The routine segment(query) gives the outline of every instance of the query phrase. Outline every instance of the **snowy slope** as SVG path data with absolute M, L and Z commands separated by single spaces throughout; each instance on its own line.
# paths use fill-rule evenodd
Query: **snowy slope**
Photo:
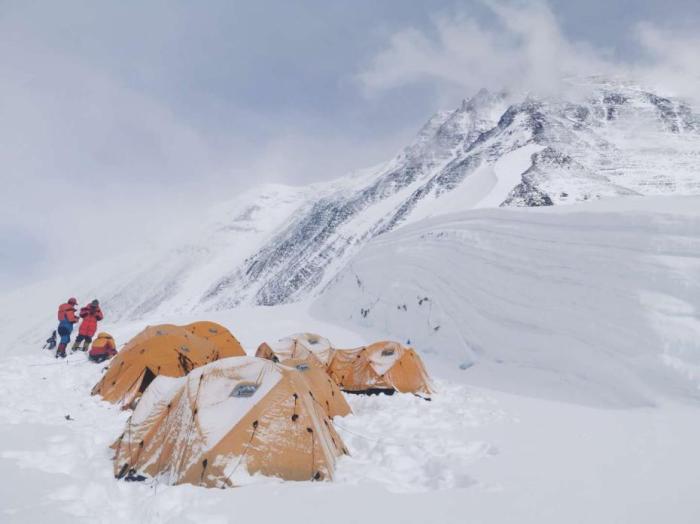
M 212 307 L 229 307 L 245 300 L 269 305 L 296 300 L 323 287 L 340 265 L 351 257 L 370 238 L 421 218 L 477 207 L 530 206 L 572 203 L 606 197 L 657 194 L 699 194 L 700 188 L 697 167 L 700 162 L 700 119 L 685 104 L 660 97 L 632 85 L 599 82 L 586 86 L 585 97 L 543 99 L 527 95 L 518 96 L 480 92 L 451 113 L 439 113 L 422 129 L 414 143 L 362 184 L 353 185 L 321 197 L 240 268 L 218 281 L 204 299 Z
M 305 524 L 332 522 L 347 524 L 366 520 L 367 511 L 383 522 L 461 524 L 465 522 L 511 522 L 515 514 L 519 523 L 655 523 L 693 524 L 697 522 L 700 479 L 690 464 L 700 438 L 700 422 L 696 407 L 667 402 L 657 408 L 603 409 L 510 395 L 458 383 L 471 377 L 433 362 L 429 367 L 439 390 L 430 403 L 410 395 L 378 396 L 347 396 L 354 413 L 337 421 L 338 430 L 352 454 L 339 460 L 334 483 L 288 482 L 261 477 L 237 478 L 244 487 L 228 490 L 166 485 L 157 482 L 131 483 L 114 480 L 109 446 L 124 429 L 128 413 L 88 395 L 103 367 L 86 362 L 83 354 L 72 355 L 62 362 L 30 345 L 23 345 L 17 357 L 2 356 L 0 375 L 0 522 L 25 523 L 49 519 L 56 523 L 101 523 L 228 522 L 232 520 Z M 234 331 L 250 353 L 261 340 L 305 329 L 324 333 L 338 345 L 351 346 L 369 342 L 358 334 L 309 316 L 303 304 L 268 308 L 243 308 L 211 316 Z M 121 343 L 143 326 L 139 323 L 107 325 Z M 160 321 L 183 323 L 198 317 L 161 317 Z
M 514 514 L 521 523 L 659 523 L 691 524 L 697 522 L 700 479 L 689 463 L 696 454 L 700 425 L 696 407 L 667 402 L 657 408 L 602 409 L 514 396 L 458 383 L 469 376 L 448 368 L 430 364 L 438 391 L 430 403 L 410 395 L 378 396 L 347 396 L 354 413 L 337 421 L 338 430 L 352 454 L 339 460 L 335 483 L 282 482 L 264 477 L 239 478 L 244 487 L 228 490 L 117 481 L 113 477 L 110 445 L 123 430 L 128 413 L 88 395 L 103 367 L 86 362 L 82 353 L 59 362 L 31 345 L 24 345 L 17 357 L 3 355 L 0 370 L 0 521 L 11 523 L 37 522 L 49 517 L 54 523 L 95 522 L 101 523 L 227 522 L 234 520 L 315 524 L 331 520 L 343 524 L 366 520 L 367 511 L 383 522 L 463 524 L 467 515 L 470 522 L 511 522 Z M 309 316 L 303 304 L 268 308 L 243 308 L 211 316 L 238 335 L 249 353 L 259 341 L 305 329 L 324 333 L 339 345 L 350 346 L 369 342 L 356 333 Z M 122 343 L 143 326 L 139 323 L 108 325 Z M 158 318 L 180 324 L 198 317 Z
M 700 394 L 700 197 L 652 197 L 604 201 L 560 208 L 517 210 L 474 210 L 426 220 L 375 239 L 353 259 L 317 301 L 315 311 L 327 319 L 340 322 L 371 335 L 390 336 L 451 360 L 454 369 L 461 366 L 466 381 L 506 391 L 597 405 L 650 406 L 661 397 L 685 398 L 695 403 Z
M 278 305 L 315 296 L 370 239 L 425 218 L 476 208 L 558 205 L 618 196 L 700 194 L 700 118 L 681 102 L 661 97 L 633 85 L 596 80 L 561 97 L 540 98 L 529 95 L 479 92 L 453 111 L 437 113 L 421 130 L 414 141 L 389 162 L 333 181 L 300 188 L 270 185 L 255 189 L 217 207 L 199 223 L 183 229 L 175 245 L 166 250 L 115 255 L 115 259 L 88 272 L 64 275 L 0 299 L 0 310 L 17 320 L 0 329 L 13 331 L 13 339 L 36 330 L 18 328 L 27 322 L 22 313 L 26 298 L 33 297 L 32 310 L 53 311 L 57 298 L 76 294 L 82 302 L 96 296 L 104 302 L 109 318 L 131 320 L 157 315 L 224 310 L 244 304 Z M 34 324 L 46 324 L 49 315 L 36 318 Z
M 387 163 L 331 182 L 302 188 L 268 185 L 238 196 L 180 232 L 180 241 L 169 249 L 117 254 L 104 265 L 36 284 L 0 298 L 0 474 L 0 522 L 32 522 L 50 517 L 55 522 L 225 522 L 232 520 L 304 522 L 355 522 L 372 517 L 388 522 L 512 522 L 555 523 L 698 522 L 700 478 L 692 464 L 700 437 L 700 198 L 700 194 L 698 117 L 686 105 L 626 84 L 596 81 L 580 95 L 545 99 L 523 95 L 480 92 L 453 111 L 436 114 L 406 149 Z M 349 398 L 355 413 L 338 421 L 338 428 L 352 455 L 339 461 L 336 483 L 286 483 L 258 477 L 241 480 L 241 490 L 212 490 L 114 481 L 108 446 L 122 431 L 127 414 L 88 395 L 102 371 L 78 353 L 61 362 L 37 348 L 54 325 L 56 303 L 74 294 L 83 302 L 99 297 L 107 318 L 99 327 L 114 334 L 120 344 L 149 323 L 185 323 L 207 317 L 228 326 L 250 353 L 262 340 L 274 340 L 301 331 L 319 332 L 339 346 L 353 347 L 381 337 L 409 341 L 424 357 L 438 388 L 432 403 L 407 395 Z M 311 315 L 306 302 L 282 304 L 315 297 Z

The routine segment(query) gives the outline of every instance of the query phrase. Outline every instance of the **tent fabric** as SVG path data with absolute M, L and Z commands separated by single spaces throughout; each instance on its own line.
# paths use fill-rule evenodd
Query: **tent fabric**
M 101 396 L 104 400 L 120 405 L 126 409 L 132 407 L 134 402 L 156 376 L 163 375 L 177 377 L 185 375 L 193 369 L 218 359 L 220 354 L 219 348 L 211 341 L 193 334 L 183 327 L 167 324 L 148 327 L 129 341 L 122 350 L 117 353 L 103 377 L 93 388 L 92 394 Z
M 322 408 L 327 416 L 331 418 L 338 416 L 345 416 L 351 413 L 352 411 L 336 382 L 329 376 L 325 368 L 315 357 L 311 356 L 310 358 L 304 359 L 292 359 L 281 362 L 282 366 L 294 369 L 302 373 L 303 377 L 309 384 L 309 392 L 312 397 Z
M 115 451 L 114 472 L 117 478 L 139 478 L 152 477 L 169 484 L 189 484 L 220 488 L 233 486 L 242 475 L 260 474 L 290 480 L 332 480 L 336 459 L 348 451 L 322 406 L 313 398 L 312 389 L 303 372 L 256 357 L 231 357 L 195 369 L 186 376 L 178 378 L 159 376 L 146 391 L 128 422 L 124 433 L 112 446 Z
M 334 350 L 329 340 L 316 334 L 310 333 L 297 333 L 273 343 L 262 343 L 256 352 L 256 356 L 273 360 L 283 361 L 291 359 L 306 359 L 311 355 L 326 367 L 330 361 Z
M 199 321 L 183 326 L 189 332 L 213 342 L 219 351 L 219 358 L 226 358 L 236 356 L 245 356 L 246 354 L 240 343 L 230 331 L 225 327 L 217 323 L 210 321 Z
M 338 384 L 343 391 L 351 392 L 394 391 L 418 394 L 422 396 L 429 396 L 432 392 L 429 378 L 421 359 L 413 349 L 396 342 L 382 341 L 363 347 L 351 349 L 336 349 L 328 368 L 328 373 Z

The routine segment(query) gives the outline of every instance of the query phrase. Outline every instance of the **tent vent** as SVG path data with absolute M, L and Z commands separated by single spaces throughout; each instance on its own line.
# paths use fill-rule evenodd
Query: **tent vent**
M 393 348 L 383 349 L 381 355 L 384 356 L 390 356 L 394 354 L 394 350 Z
M 208 330 L 209 332 L 214 334 L 218 333 L 218 330 L 215 328 L 209 328 Z
M 238 383 L 234 388 L 230 395 L 231 397 L 238 398 L 245 398 L 252 397 L 258 389 L 258 385 L 251 383 Z
M 303 372 L 308 370 L 309 369 L 309 365 L 305 363 L 300 363 L 295 366 L 297 370 Z

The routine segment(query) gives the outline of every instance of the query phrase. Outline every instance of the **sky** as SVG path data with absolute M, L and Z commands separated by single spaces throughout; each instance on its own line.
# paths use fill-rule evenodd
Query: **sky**
M 545 2 L 481 0 L 285 1 L 74 1 L 0 1 L 0 292 L 80 267 L 115 252 L 176 237 L 213 205 L 261 182 L 301 184 L 334 178 L 392 157 L 435 111 L 453 107 L 481 87 L 497 89 L 514 85 L 531 89 L 556 89 L 561 78 L 574 74 L 606 74 L 623 71 L 663 84 L 664 89 L 683 97 L 698 93 L 700 37 L 695 36 L 700 17 L 698 0 L 553 0 Z

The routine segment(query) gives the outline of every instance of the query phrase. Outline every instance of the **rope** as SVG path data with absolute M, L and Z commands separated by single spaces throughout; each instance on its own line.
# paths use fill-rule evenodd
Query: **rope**
M 198 383 L 198 385 L 194 401 L 194 407 L 191 420 L 189 426 L 186 439 L 186 445 L 183 451 L 182 457 L 180 461 L 180 465 L 176 471 L 180 471 L 182 467 L 185 460 L 186 453 L 185 452 L 190 449 L 190 439 L 195 420 L 197 415 L 198 409 L 197 405 L 198 399 L 199 394 L 203 380 L 205 375 L 201 374 Z
M 307 428 L 307 430 L 311 435 L 312 442 L 311 459 L 311 474 L 310 479 L 313 480 L 314 478 L 315 455 L 315 436 L 312 428 Z
M 159 474 L 160 470 L 160 464 L 162 457 L 164 448 L 163 446 L 168 433 L 167 431 L 163 430 L 163 438 L 161 442 L 159 456 L 156 465 L 156 474 Z M 169 418 L 171 411 L 171 404 L 168 404 L 166 417 L 163 426 L 167 430 L 167 422 Z
M 235 472 L 241 464 L 243 459 L 246 455 L 259 426 L 258 422 L 257 420 L 253 422 L 253 430 L 250 438 L 248 442 L 245 447 L 243 454 L 239 458 L 238 462 L 231 472 L 226 478 L 223 483 L 222 490 L 227 484 L 231 484 L 230 478 Z
M 403 442 L 396 441 L 392 442 L 385 439 L 380 439 L 369 437 L 351 430 L 341 425 L 334 421 L 334 425 L 340 429 L 365 440 L 379 444 L 391 445 L 398 447 L 409 447 L 415 445 L 407 441 Z
M 59 365 L 68 365 L 85 364 L 90 362 L 88 360 L 72 361 L 61 359 L 55 362 L 51 362 L 35 364 L 27 364 L 26 367 L 39 367 Z

